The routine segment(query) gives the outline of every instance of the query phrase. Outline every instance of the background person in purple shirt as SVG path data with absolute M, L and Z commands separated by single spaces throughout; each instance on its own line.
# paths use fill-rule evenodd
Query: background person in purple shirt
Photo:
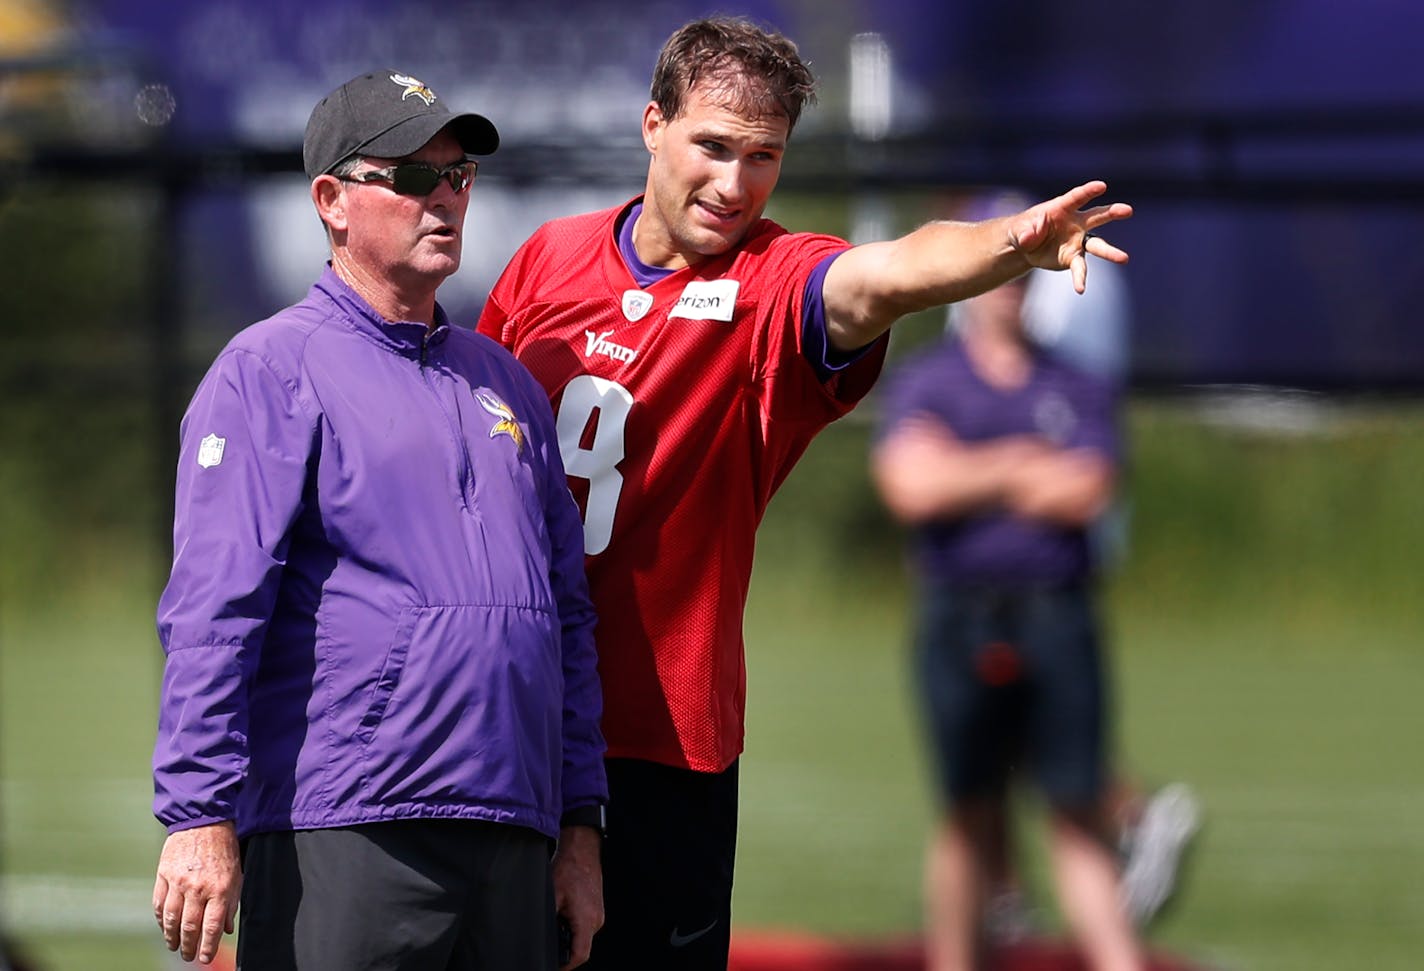
M 154 760 L 155 813 L 168 829 L 153 894 L 154 913 L 169 948 L 210 963 L 241 902 L 238 965 L 255 971 L 389 969 L 551 969 L 557 964 L 556 908 L 572 931 L 570 966 L 584 960 L 603 915 L 599 857 L 605 784 L 601 711 L 579 512 L 567 487 L 547 397 L 526 370 L 492 340 L 449 325 L 435 290 L 458 266 L 475 160 L 498 147 L 496 128 L 479 114 L 452 114 L 426 84 L 401 72 L 379 71 L 354 78 L 315 106 L 305 133 L 304 159 L 313 201 L 331 242 L 331 262 L 304 300 L 237 334 L 204 377 L 182 422 L 172 572 L 157 612 L 166 659 Z
M 891 513 L 912 527 L 912 563 L 918 582 L 915 652 L 925 718 L 946 811 L 928 847 L 926 868 L 927 946 L 932 971 L 977 967 L 981 910 L 1001 833 L 1003 795 L 1020 763 L 1030 771 L 1051 809 L 1050 841 L 1060 905 L 1093 969 L 1140 969 L 1142 950 L 1119 903 L 1117 862 L 1104 807 L 1108 783 L 1104 689 L 1088 527 L 1112 498 L 1119 453 L 1112 387 L 1034 347 L 1023 325 L 1024 276 L 958 306 L 958 334 L 891 375 L 884 391 L 884 420 L 872 451 L 873 477 Z

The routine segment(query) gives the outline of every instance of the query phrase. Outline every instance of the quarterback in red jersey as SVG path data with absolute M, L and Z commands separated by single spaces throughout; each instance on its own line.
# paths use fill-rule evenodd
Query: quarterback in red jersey
M 611 757 L 643 759 L 702 772 L 724 771 L 742 750 L 744 688 L 742 614 L 752 566 L 754 533 L 769 500 L 817 430 L 844 413 L 868 390 L 879 369 L 880 349 L 824 381 L 801 354 L 802 294 L 820 259 L 842 252 L 847 244 L 831 237 L 789 233 L 765 219 L 751 226 L 746 245 L 654 279 L 634 277 L 619 250 L 618 234 L 629 230 L 635 205 L 548 224 L 522 249 L 491 296 L 480 327 L 510 347 L 544 384 L 556 405 L 560 445 L 572 489 L 584 511 L 585 546 L 600 614 L 598 636 L 606 699 L 604 729 Z
M 736 760 L 742 749 L 745 684 L 742 625 L 757 526 L 772 496 L 818 430 L 850 410 L 877 378 L 884 352 L 883 335 L 899 316 L 985 291 L 1036 267 L 1070 270 L 1078 290 L 1086 284 L 1086 252 L 1121 263 L 1127 255 L 1089 231 L 1132 213 L 1124 203 L 1082 209 L 1107 188 L 1092 182 L 1012 216 L 975 223 L 933 222 L 898 240 L 855 246 L 834 237 L 790 232 L 761 216 L 778 178 L 789 135 L 815 84 L 792 42 L 740 18 L 716 18 L 689 23 L 668 40 L 659 57 L 641 130 L 651 158 L 644 195 L 616 208 L 547 223 L 516 253 L 490 295 L 478 328 L 510 349 L 536 376 L 552 398 L 569 485 L 583 508 L 588 575 L 599 618 L 597 633 L 610 789 L 608 832 L 603 857 L 607 922 L 593 942 L 590 968 L 725 969 L 736 822 Z M 574 963 L 589 951 L 575 927 Z

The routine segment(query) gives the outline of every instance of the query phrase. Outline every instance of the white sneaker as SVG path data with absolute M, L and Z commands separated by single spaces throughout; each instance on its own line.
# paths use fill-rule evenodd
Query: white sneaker
M 1184 850 L 1200 827 L 1201 814 L 1198 800 L 1189 787 L 1179 783 L 1164 787 L 1150 797 L 1139 820 L 1126 839 L 1126 860 L 1121 880 L 1120 895 L 1124 910 L 1136 926 L 1142 927 L 1151 921 L 1170 897 L 1175 887 L 1179 865 Z

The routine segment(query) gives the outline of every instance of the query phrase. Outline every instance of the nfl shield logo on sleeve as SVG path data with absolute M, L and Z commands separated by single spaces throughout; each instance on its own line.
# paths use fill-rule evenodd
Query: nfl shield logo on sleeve
M 219 437 L 215 434 L 210 434 L 201 440 L 197 456 L 198 464 L 204 468 L 210 468 L 219 465 L 222 460 L 226 438 Z

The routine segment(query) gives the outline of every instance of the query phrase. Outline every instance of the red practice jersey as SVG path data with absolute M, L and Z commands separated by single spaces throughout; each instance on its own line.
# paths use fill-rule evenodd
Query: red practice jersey
M 640 289 L 618 251 L 615 225 L 627 206 L 546 223 L 516 253 L 490 295 L 478 328 L 510 349 L 544 386 L 556 411 L 560 446 L 571 488 L 584 512 L 587 572 L 599 617 L 596 636 L 604 698 L 603 729 L 610 757 L 631 757 L 702 771 L 721 771 L 741 753 L 744 738 L 745 674 L 742 626 L 757 527 L 772 496 L 819 429 L 844 414 L 869 390 L 883 362 L 884 342 L 829 381 L 822 381 L 800 350 L 804 286 L 818 261 L 849 246 L 837 237 L 790 233 L 767 219 L 756 224 L 741 247 Z

